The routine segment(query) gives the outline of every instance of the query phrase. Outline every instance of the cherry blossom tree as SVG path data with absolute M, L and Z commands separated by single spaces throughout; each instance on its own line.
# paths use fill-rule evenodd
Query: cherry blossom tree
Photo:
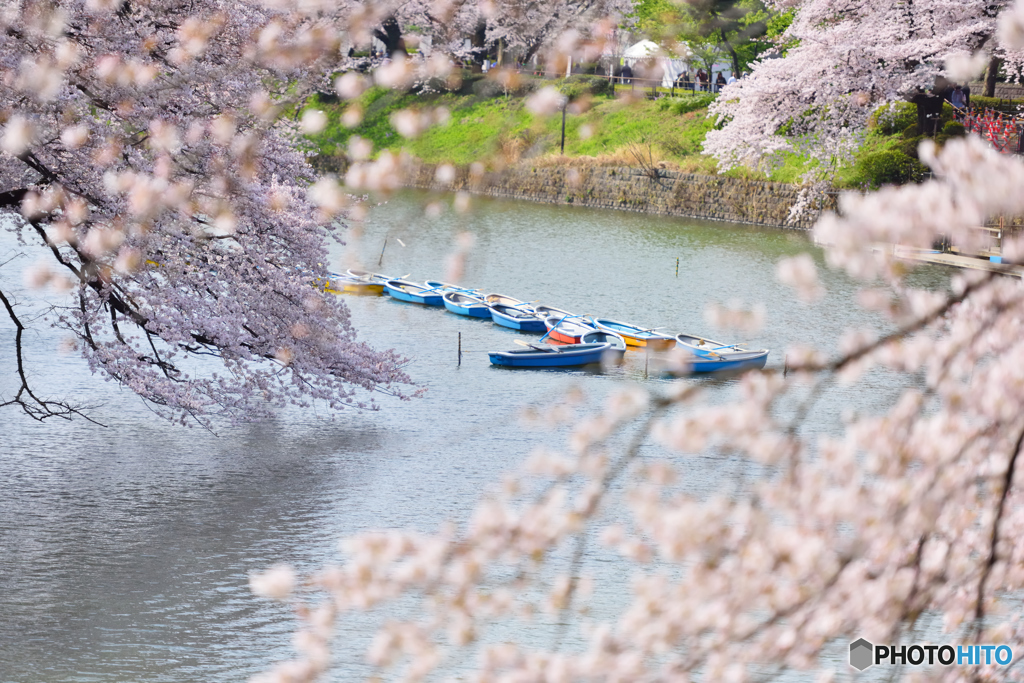
M 870 2 L 852 4 L 833 0 L 813 0 L 797 3 L 785 0 L 768 3 L 778 9 L 797 6 L 795 18 L 779 41 L 790 46 L 783 59 L 765 59 L 753 66 L 753 74 L 728 88 L 712 108 L 723 126 L 706 137 L 705 149 L 718 159 L 722 168 L 741 166 L 764 168 L 779 161 L 785 153 L 795 151 L 820 161 L 819 172 L 828 173 L 839 162 L 847 160 L 861 142 L 867 119 L 881 104 L 908 99 L 920 90 L 930 90 L 939 76 L 948 76 L 955 82 L 975 77 L 985 68 L 988 53 L 1009 57 L 1010 64 L 1020 63 L 1015 51 L 996 35 L 996 17 L 1010 0 L 968 0 L 952 3 L 941 0 L 918 0 L 906 3 Z
M 58 3 L 27 0 L 8 4 L 0 12 L 0 121 L 0 206 L 5 226 L 46 255 L 30 269 L 30 285 L 55 289 L 50 321 L 73 334 L 93 370 L 130 388 L 164 414 L 178 419 L 251 418 L 285 403 L 324 402 L 332 408 L 369 404 L 362 390 L 396 393 L 408 380 L 395 353 L 375 351 L 357 340 L 344 303 L 312 286 L 327 275 L 327 238 L 347 201 L 335 182 L 317 179 L 293 143 L 298 131 L 277 120 L 283 104 L 312 90 L 338 60 L 339 33 L 311 16 L 270 9 L 259 3 L 94 0 Z M 0 298 L 14 326 L 19 387 L 0 403 L 19 407 L 34 418 L 76 414 L 75 400 L 47 399 L 30 386 L 20 343 L 24 326 L 9 278 L 3 279 Z

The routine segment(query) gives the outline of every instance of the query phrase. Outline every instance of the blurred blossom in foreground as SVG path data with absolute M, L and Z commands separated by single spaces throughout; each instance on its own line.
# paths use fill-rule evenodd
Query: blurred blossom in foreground
M 296 576 L 294 571 L 290 566 L 278 565 L 264 572 L 249 574 L 249 584 L 253 593 L 262 597 L 266 597 L 278 600 L 284 600 L 291 595 L 296 583 Z
M 560 110 L 565 102 L 565 98 L 558 90 L 551 86 L 545 86 L 529 97 L 526 102 L 526 108 L 533 114 L 539 116 L 548 116 Z
M 797 256 L 783 259 L 777 264 L 776 275 L 780 282 L 795 289 L 802 300 L 811 302 L 821 298 L 825 293 L 818 280 L 817 269 L 812 257 L 805 253 Z

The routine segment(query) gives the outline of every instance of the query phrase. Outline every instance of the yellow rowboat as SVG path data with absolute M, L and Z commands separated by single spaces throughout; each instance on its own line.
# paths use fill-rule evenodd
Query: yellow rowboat
M 381 295 L 384 291 L 384 282 L 372 277 L 356 277 L 349 275 L 344 275 L 332 272 L 325 288 L 326 291 L 337 294 L 344 293 L 363 295 Z
M 668 350 L 674 347 L 676 343 L 675 337 L 659 333 L 657 328 L 646 329 L 635 325 L 614 320 L 598 318 L 590 318 L 591 324 L 599 330 L 616 334 L 622 337 L 628 346 L 641 347 L 656 351 Z

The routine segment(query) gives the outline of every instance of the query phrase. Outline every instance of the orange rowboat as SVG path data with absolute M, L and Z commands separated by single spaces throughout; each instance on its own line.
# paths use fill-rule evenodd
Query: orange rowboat
M 548 332 L 547 337 L 555 341 L 566 344 L 579 344 L 582 335 L 595 329 L 584 316 L 575 316 L 567 314 L 550 314 L 543 319 Z

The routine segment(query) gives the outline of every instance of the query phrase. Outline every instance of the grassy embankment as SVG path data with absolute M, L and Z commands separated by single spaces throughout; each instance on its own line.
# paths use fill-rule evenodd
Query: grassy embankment
M 424 162 L 463 164 L 481 161 L 493 168 L 528 158 L 533 165 L 599 164 L 636 166 L 651 163 L 679 171 L 708 174 L 716 173 L 716 160 L 701 153 L 704 136 L 715 124 L 706 114 L 713 95 L 689 94 L 657 100 L 623 100 L 601 94 L 583 96 L 590 100 L 585 112 L 567 115 L 565 155 L 559 154 L 561 116 L 536 117 L 525 109 L 525 96 L 505 96 L 485 81 L 477 81 L 476 87 L 464 87 L 460 92 L 423 95 L 373 88 L 352 105 L 313 98 L 307 105 L 322 109 L 328 116 L 327 128 L 312 139 L 320 159 L 327 168 L 343 158 L 350 138 L 355 134 L 373 143 L 374 151 L 403 149 Z M 916 147 L 922 138 L 916 128 L 916 109 L 907 102 L 889 107 L 875 118 L 853 163 L 837 169 L 834 182 L 838 187 L 865 188 L 920 179 L 926 170 L 916 159 Z M 391 114 L 403 109 L 420 109 L 428 107 L 445 107 L 451 115 L 448 124 L 433 127 L 415 139 L 402 139 L 391 123 Z M 767 177 L 779 182 L 799 182 L 808 169 L 808 160 L 791 155 Z M 362 109 L 362 122 L 352 129 L 344 126 L 341 119 L 347 105 Z M 938 143 L 963 132 L 959 124 L 945 125 L 953 114 L 947 106 Z M 555 83 L 578 96 L 588 84 L 570 80 Z M 729 176 L 766 177 L 744 168 L 726 172 Z

